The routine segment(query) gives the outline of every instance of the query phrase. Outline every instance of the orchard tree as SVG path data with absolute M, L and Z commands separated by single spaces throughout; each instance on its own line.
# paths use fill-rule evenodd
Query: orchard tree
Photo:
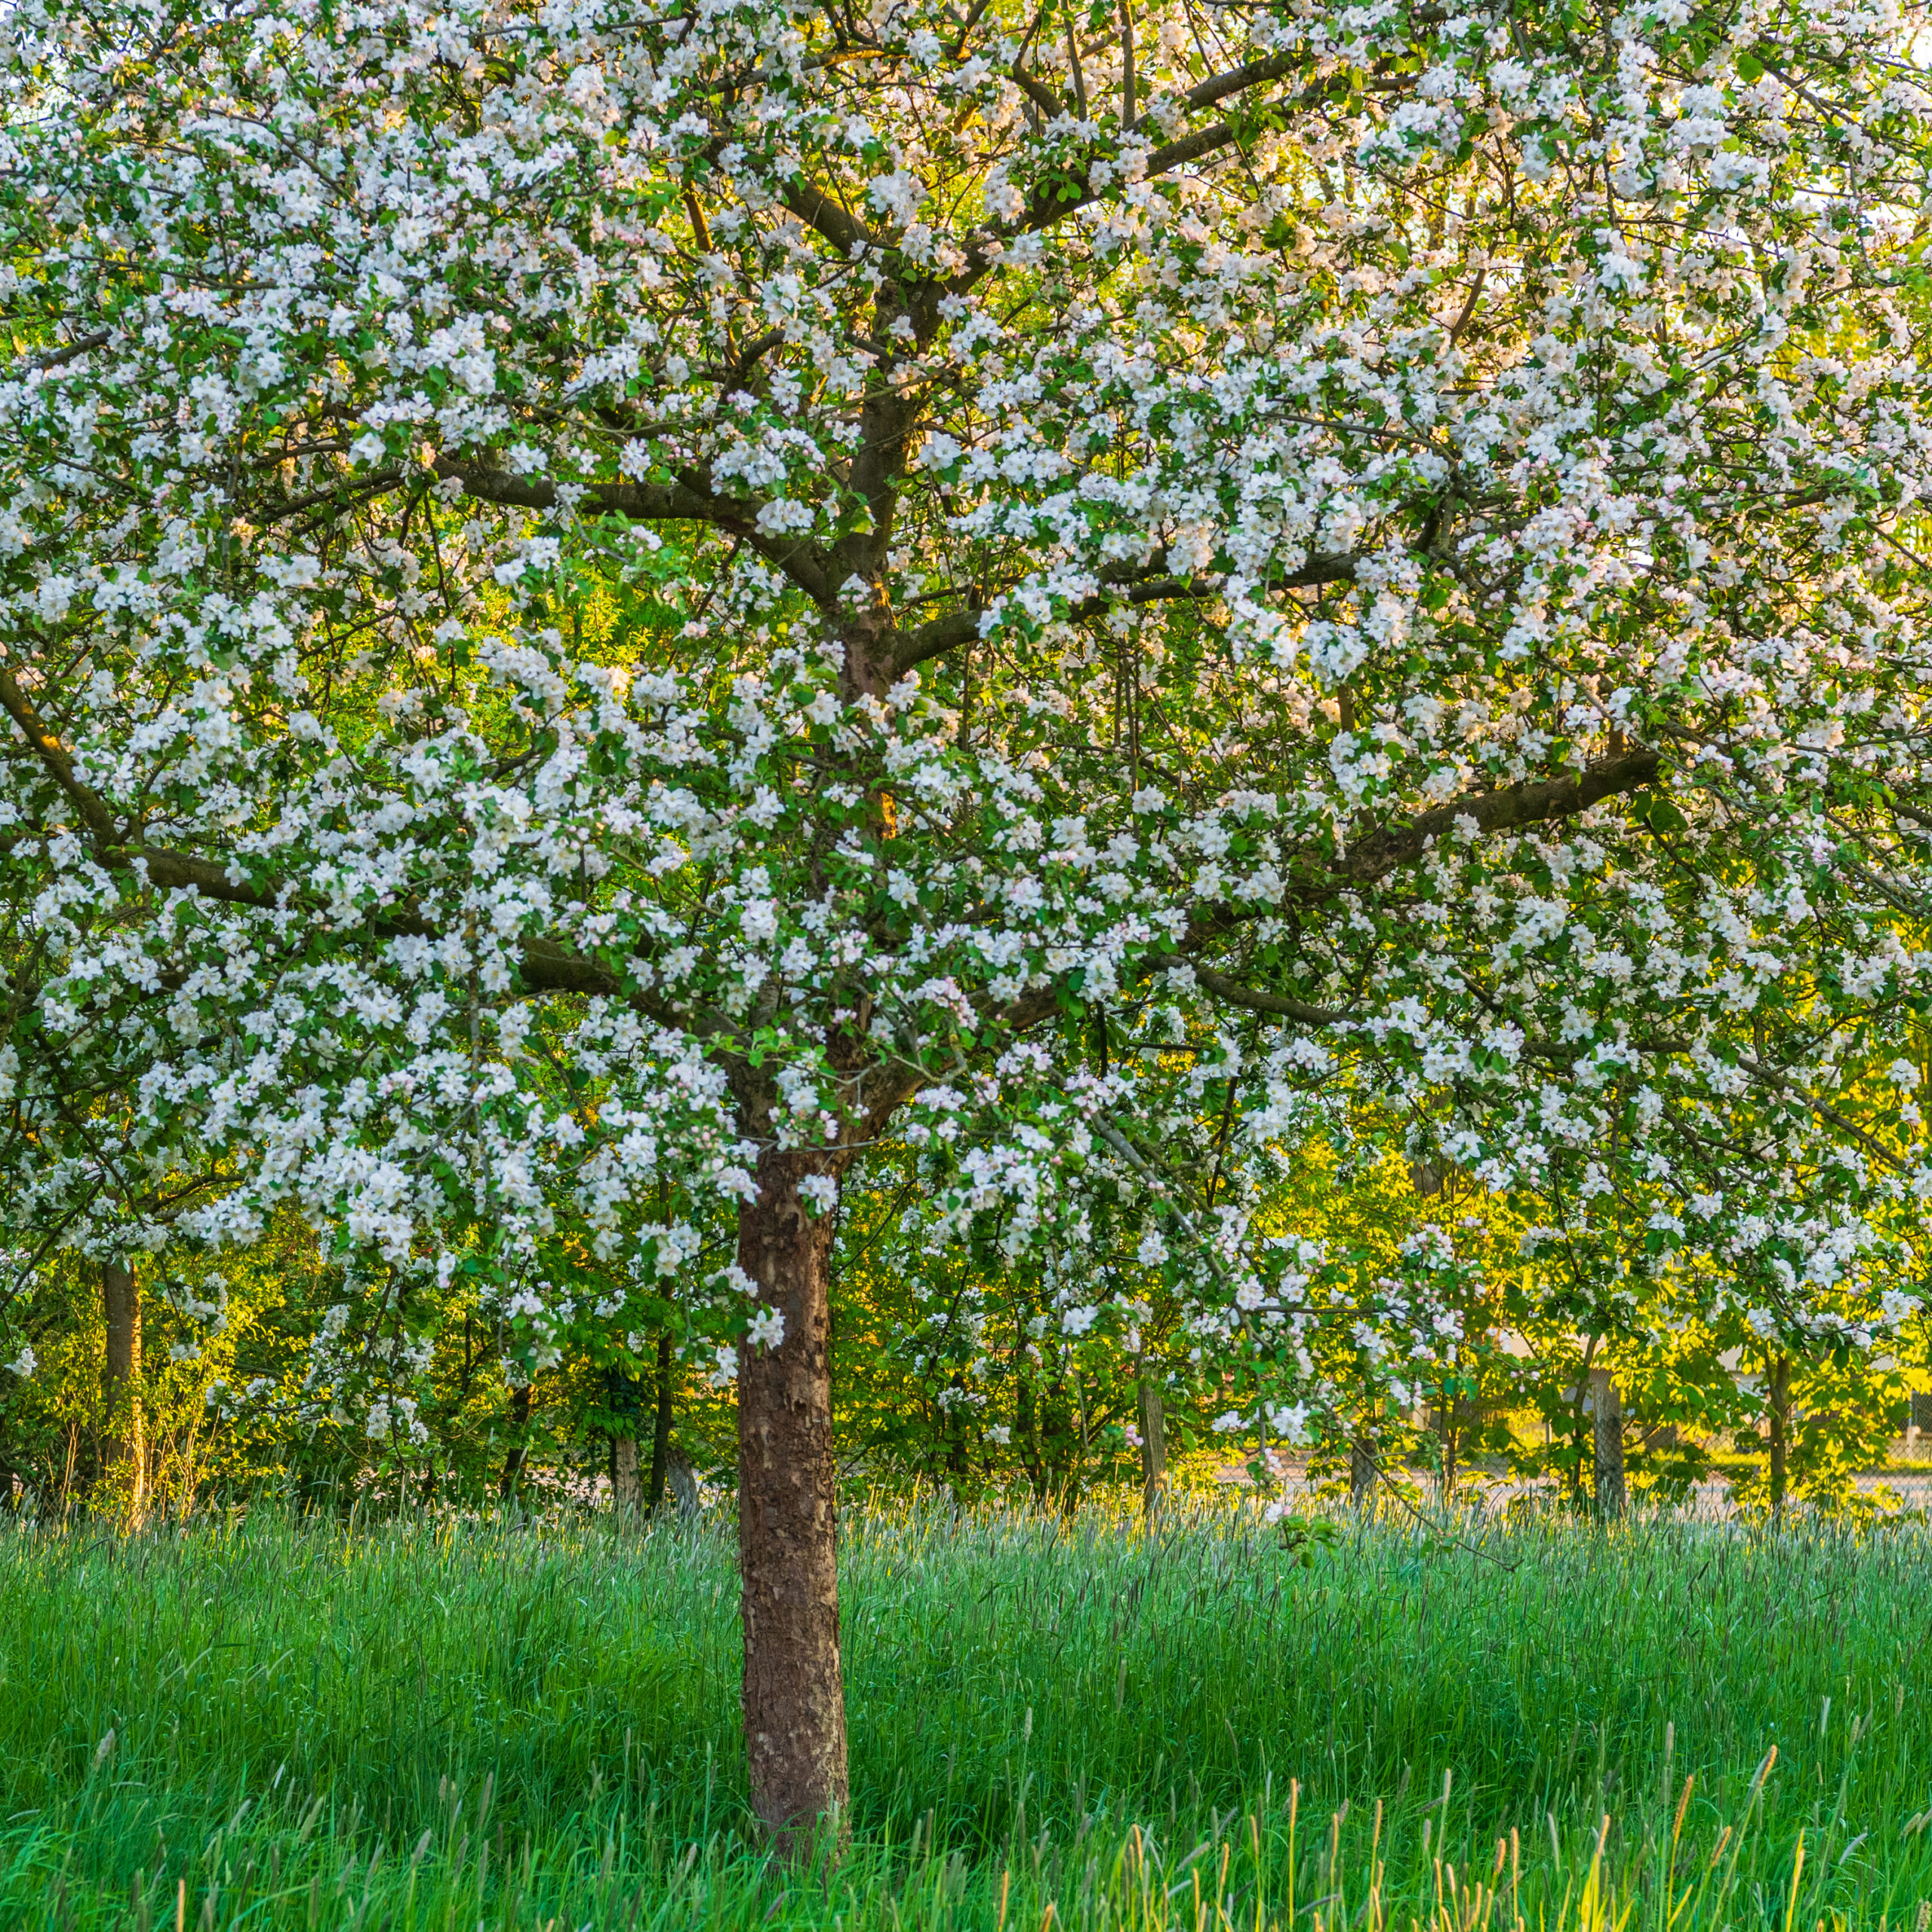
M 292 1208 L 392 1307 L 472 1281 L 526 1358 L 584 1312 L 540 1265 L 550 1243 L 580 1241 L 640 1284 L 668 1277 L 737 1382 L 746 1736 L 753 1804 L 786 1838 L 846 1801 L 826 1341 L 829 1214 L 843 1172 L 884 1134 L 961 1155 L 956 1208 L 1000 1201 L 1009 1230 L 1069 1253 L 1082 1195 L 1060 1179 L 1139 1128 L 1135 1068 L 1065 1049 L 1064 1033 L 1158 990 L 1181 1032 L 1223 1004 L 1280 1023 L 1232 1081 L 1244 1146 L 1266 1137 L 1315 1075 L 1363 1078 L 1493 1186 L 1602 1131 L 1606 1100 L 1711 1123 L 1745 1088 L 1782 1096 L 1780 1134 L 1825 1137 L 1839 1029 L 1898 1030 L 1925 993 L 1922 678 L 1915 576 L 1927 438 L 1916 320 L 1924 115 L 1915 13 L 1858 0 L 1545 6 L 838 4 L 494 0 L 22 0 L 7 16 L 4 300 L 14 347 L 0 392 L 0 699 L 16 734 L 0 777 L 8 899 L 32 911 L 7 1064 L 18 1201 L 70 1091 L 95 1097 L 158 1174 L 219 1158 L 232 1184 L 177 1232 L 242 1243 Z M 1171 1211 L 1161 1238 L 1204 1350 L 1226 1350 L 1275 1407 L 1321 1396 L 1299 1261 L 1229 1214 Z M 1738 1140 L 1700 1236 L 1742 1255 L 1777 1216 L 1761 1146 Z M 736 1263 L 703 1270 L 703 1228 L 735 1217 Z M 594 1318 L 641 1327 L 618 1293 Z

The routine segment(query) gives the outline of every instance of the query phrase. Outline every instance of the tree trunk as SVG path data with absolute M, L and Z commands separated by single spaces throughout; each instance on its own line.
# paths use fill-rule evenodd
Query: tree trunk
M 1143 1371 L 1138 1380 L 1141 1462 L 1143 1477 L 1143 1506 L 1146 1519 L 1151 1523 L 1157 1514 L 1165 1488 L 1167 1460 L 1164 1435 L 1164 1406 L 1159 1378 Z
M 635 1518 L 645 1507 L 645 1489 L 640 1469 L 638 1440 L 634 1434 L 617 1435 L 612 1438 L 611 1478 L 613 1508 L 620 1518 Z
M 527 1458 L 528 1430 L 532 1404 L 531 1385 L 527 1382 L 512 1388 L 511 1393 L 511 1422 L 513 1435 L 500 1481 L 500 1499 L 507 1501 L 515 1494 Z
M 648 1504 L 648 1511 L 654 1516 L 663 1509 L 670 1467 L 670 1448 L 675 1389 L 672 1340 L 668 1328 L 660 1332 L 657 1347 L 657 1384 Z
M 1016 1413 L 1015 1431 L 1020 1463 L 1027 1476 L 1036 1503 L 1044 1502 L 1047 1481 L 1041 1455 L 1033 1381 L 1029 1370 L 1031 1364 L 1023 1340 L 1015 1358 Z
M 1568 1475 L 1571 1506 L 1580 1512 L 1582 1508 L 1583 1469 L 1589 1451 L 1585 1438 L 1589 1432 L 1587 1410 L 1593 1364 L 1599 1337 L 1592 1334 L 1586 1345 L 1576 1384 L 1564 1391 L 1564 1399 L 1572 1404 L 1573 1454 Z
M 109 1474 L 125 1470 L 129 1479 L 128 1515 L 131 1522 L 139 1523 L 145 1512 L 147 1471 L 143 1411 L 141 1398 L 142 1343 L 141 1312 L 138 1287 L 132 1272 L 118 1262 L 106 1262 L 100 1269 L 106 1338 L 103 1390 L 107 1419 L 104 1463 Z
M 1627 1495 L 1620 1391 L 1609 1367 L 1592 1368 L 1589 1380 L 1594 1425 L 1595 1506 L 1599 1518 L 1620 1517 L 1626 1509 Z
M 1378 1470 L 1367 1434 L 1367 1425 L 1364 1420 L 1350 1442 L 1349 1484 L 1351 1503 L 1357 1507 L 1365 1507 L 1374 1500 L 1377 1485 Z
M 1772 1360 L 1769 1380 L 1770 1461 L 1769 1478 L 1769 1508 L 1774 1516 L 1782 1513 L 1786 1497 L 1788 1474 L 1790 1363 L 1788 1356 L 1780 1353 Z
M 1070 1511 L 1075 1500 L 1078 1447 L 1073 1402 L 1063 1371 L 1041 1389 L 1038 1403 L 1040 1460 L 1043 1474 L 1042 1505 Z
M 605 1371 L 606 1407 L 611 1418 L 609 1438 L 609 1475 L 613 1511 L 620 1522 L 637 1517 L 644 1508 L 645 1492 L 638 1437 L 638 1422 L 641 1407 L 637 1383 L 620 1368 L 614 1367 Z
M 739 1266 L 758 1284 L 761 1303 L 782 1315 L 783 1334 L 775 1346 L 744 1349 L 738 1376 L 739 1510 L 744 1657 L 743 1707 L 752 1806 L 788 1856 L 806 1851 L 817 1820 L 842 1818 L 849 1789 L 836 1578 L 836 1512 L 829 1360 L 830 1217 L 810 1214 L 798 1191 L 809 1156 L 768 1149 L 757 1164 L 758 1199 L 739 1211 Z
M 964 1502 L 965 1487 L 971 1474 L 971 1444 L 968 1433 L 969 1413 L 955 1403 L 944 1409 L 942 1426 L 936 1431 L 943 1443 L 943 1465 L 948 1479 L 946 1486 L 956 1505 Z M 949 1390 L 956 1396 L 964 1395 L 965 1389 L 963 1377 L 957 1374 L 949 1379 Z

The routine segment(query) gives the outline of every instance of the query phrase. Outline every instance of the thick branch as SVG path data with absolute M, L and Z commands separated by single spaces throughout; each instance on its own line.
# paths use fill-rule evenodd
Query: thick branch
M 1640 750 L 1592 767 L 1582 774 L 1475 795 L 1429 811 L 1365 838 L 1350 849 L 1324 879 L 1318 873 L 1300 885 L 1297 897 L 1305 903 L 1318 903 L 1359 884 L 1374 883 L 1400 866 L 1422 859 L 1433 840 L 1454 832 L 1463 819 L 1472 820 L 1478 834 L 1508 830 L 1573 816 L 1611 795 L 1637 789 L 1655 778 L 1661 761 L 1655 752 Z M 1238 1006 L 1318 1027 L 1341 1023 L 1355 1017 L 1349 1011 L 1322 1008 L 1248 986 L 1196 963 L 1195 977 L 1210 992 Z M 1236 931 L 1241 915 L 1227 911 L 1192 920 L 1179 945 L 1182 959 L 1195 960 Z
M 947 287 L 960 294 L 976 284 L 992 264 L 994 248 L 1013 235 L 1053 226 L 1099 198 L 1097 190 L 1084 186 L 1067 195 L 1066 180 L 1059 177 L 1034 193 L 1017 222 L 1003 225 L 968 249 L 966 266 L 949 279 Z M 1284 76 L 1304 63 L 1305 57 L 1278 54 L 1253 61 L 1199 83 L 1180 99 L 1187 106 L 1208 106 Z M 1167 142 L 1147 155 L 1144 174 L 1150 180 L 1220 150 L 1240 137 L 1233 122 L 1224 121 Z M 1306 109 L 1329 94 L 1334 84 L 1324 80 L 1292 97 L 1283 106 Z M 1414 76 L 1405 74 L 1372 78 L 1367 85 L 1378 92 L 1394 92 L 1413 86 Z M 1153 108 L 1140 116 L 1129 131 L 1138 134 L 1157 124 Z
M 872 529 L 848 537 L 840 548 L 862 576 L 869 576 L 888 554 L 918 414 L 918 403 L 887 379 L 875 378 L 863 406 L 860 437 L 850 464 L 849 486 L 869 505 Z
M 1082 621 L 1105 616 L 1115 608 L 1173 601 L 1197 600 L 1219 595 L 1220 585 L 1207 579 L 1164 574 L 1134 575 L 1111 566 L 1100 573 L 1106 589 L 1069 605 L 1068 621 Z M 903 635 L 894 658 L 899 674 L 974 641 L 980 634 L 980 609 L 970 606 L 937 618 Z M 1272 586 L 1277 589 L 1306 588 L 1353 579 L 1357 559 L 1353 553 L 1321 555 Z
M 874 245 L 874 236 L 842 205 L 801 178 L 788 185 L 783 195 L 786 205 L 797 217 L 849 258 L 856 244 Z
M 99 330 L 29 358 L 27 366 L 38 373 L 45 374 L 62 367 L 67 363 L 106 345 L 111 340 L 109 331 Z
M 116 836 L 113 819 L 97 795 L 78 777 L 67 750 L 50 728 L 43 721 L 10 671 L 0 668 L 0 704 L 11 717 L 51 776 L 75 806 L 90 834 L 97 843 L 111 842 Z
M 1057 178 L 1035 192 L 1024 211 L 1005 234 L 1026 233 L 1053 226 L 1099 198 L 1097 189 L 1083 186 L 1071 195 L 1065 194 L 1065 183 Z M 1220 150 L 1235 140 L 1235 129 L 1228 122 L 1218 122 L 1189 135 L 1180 137 L 1152 151 L 1147 157 L 1144 176 L 1150 180 Z M 985 244 L 969 250 L 968 266 L 953 278 L 950 286 L 960 291 L 973 285 L 992 263 Z
M 1740 1052 L 1737 1056 L 1738 1063 L 1766 1084 L 1798 1100 L 1818 1118 L 1839 1129 L 1878 1162 L 1897 1173 L 1906 1171 L 1897 1155 L 1830 1105 L 1816 1097 L 1804 1086 L 1753 1057 Z
M 1180 98 L 1187 106 L 1197 109 L 1208 107 L 1249 88 L 1284 77 L 1307 63 L 1305 53 L 1282 52 L 1266 56 L 1208 77 L 1186 92 Z M 1419 10 L 1413 17 L 1417 24 L 1441 24 L 1448 16 L 1444 7 Z M 1136 131 L 1152 118 L 1143 115 L 1135 125 Z
M 1469 820 L 1479 835 L 1556 821 L 1579 814 L 1608 797 L 1636 790 L 1654 780 L 1661 764 L 1657 752 L 1642 749 L 1588 767 L 1582 774 L 1515 786 L 1465 797 L 1374 832 L 1353 844 L 1338 864 L 1342 883 L 1372 884 L 1399 866 L 1420 860 L 1434 841 L 1454 834 L 1461 820 Z
M 585 500 L 601 509 L 642 520 L 678 520 L 704 522 L 737 537 L 786 574 L 816 602 L 828 601 L 833 586 L 823 552 L 817 544 L 786 542 L 758 529 L 755 519 L 758 506 L 714 495 L 700 475 L 687 475 L 666 484 L 600 484 L 585 486 Z M 442 457 L 433 466 L 438 476 L 458 479 L 471 497 L 507 506 L 549 512 L 557 503 L 556 485 Z
M 1067 115 L 1066 106 L 1048 85 L 1026 72 L 1021 63 L 1016 61 L 1009 71 L 1011 78 L 1051 122 Z
M 98 855 L 106 866 L 143 866 L 150 884 L 165 891 L 193 888 L 205 897 L 266 910 L 284 909 L 281 890 L 233 881 L 225 866 L 193 855 L 162 848 L 137 848 Z M 518 970 L 523 983 L 530 991 L 623 997 L 620 979 L 598 962 L 572 953 L 555 941 L 533 938 L 524 941 Z M 375 916 L 372 928 L 378 938 L 411 937 L 435 939 L 441 930 L 432 922 L 401 911 L 385 911 Z
M 1307 56 L 1300 52 L 1271 54 L 1208 78 L 1186 92 L 1181 98 L 1189 108 L 1208 108 L 1250 88 L 1283 78 L 1306 62 Z
M 602 509 L 641 519 L 712 521 L 718 500 L 675 482 L 669 484 L 599 484 L 586 487 L 586 499 Z M 460 462 L 445 456 L 438 457 L 433 466 L 437 477 L 460 481 L 468 495 L 503 506 L 549 512 L 557 505 L 556 486 L 551 481 L 530 478 L 473 463 Z
M 1152 580 L 1081 599 L 1068 607 L 1067 620 L 1081 621 L 1103 616 L 1116 608 L 1139 606 L 1156 601 L 1196 599 L 1217 595 L 1217 587 L 1204 581 L 1168 577 Z M 970 642 L 978 636 L 982 611 L 970 606 L 923 625 L 904 638 L 894 658 L 894 669 L 899 674 Z
M 1215 996 L 1250 1011 L 1284 1017 L 1309 1026 L 1328 1026 L 1343 1023 L 1355 1016 L 1347 1010 L 1321 1007 L 1264 990 L 1247 987 L 1212 969 L 1198 966 L 1194 968 L 1196 980 Z
M 144 869 L 149 884 L 165 891 L 193 888 L 204 897 L 227 903 L 275 910 L 278 896 L 246 881 L 235 882 L 225 866 L 173 849 L 144 848 L 97 854 L 102 863 L 110 869 L 138 867 Z
M 257 520 L 265 527 L 282 523 L 321 503 L 338 501 L 346 494 L 366 496 L 382 490 L 392 488 L 403 481 L 403 471 L 395 469 L 337 477 L 326 486 L 263 510 Z
M 724 370 L 721 386 L 728 389 L 742 383 L 751 371 L 764 356 L 786 342 L 786 337 L 784 330 L 774 327 L 739 348 Z

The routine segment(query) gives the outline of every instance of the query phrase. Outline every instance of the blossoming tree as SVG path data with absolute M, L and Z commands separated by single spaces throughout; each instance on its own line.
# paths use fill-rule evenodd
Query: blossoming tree
M 758 1810 L 789 1832 L 845 1798 L 826 1350 L 827 1211 L 846 1167 L 885 1134 L 959 1154 L 956 1207 L 999 1199 L 1014 1239 L 1054 1237 L 1097 1146 L 1148 1185 L 1149 1257 L 1186 1279 L 1204 1341 L 1265 1362 L 1284 1403 L 1313 1376 L 1295 1269 L 1251 1238 L 1239 1210 L 1180 1215 L 1135 1129 L 1139 1063 L 1065 1051 L 1063 1037 L 1136 1002 L 1262 1017 L 1228 1088 L 1251 1143 L 1343 1060 L 1460 1161 L 1501 1186 L 1601 1135 L 1611 1105 L 1698 1127 L 1724 1175 L 1683 1207 L 1714 1254 L 1778 1238 L 1809 1268 L 1880 1180 L 1852 1154 L 1806 1229 L 1774 1229 L 1764 1146 L 1724 1126 L 1747 1094 L 1777 1143 L 1843 1147 L 1828 1092 L 1842 1040 L 1903 1038 L 1925 992 L 1922 679 L 1912 577 L 1927 440 L 1915 330 L 1924 112 L 1909 15 L 1862 0 L 1551 7 L 1115 5 L 460 0 L 23 0 L 7 17 L 4 296 L 14 347 L 0 392 L 0 699 L 15 733 L 0 779 L 8 896 L 24 917 L 7 1065 L 17 1172 L 32 1181 L 71 1093 L 115 1116 L 148 1191 L 219 1158 L 225 1191 L 170 1226 L 207 1244 L 248 1241 L 278 1209 L 305 1214 L 390 1306 L 472 1275 L 531 1352 L 567 1317 L 627 1327 L 626 1291 L 565 1311 L 540 1257 L 569 1232 L 646 1294 L 674 1275 L 738 1375 L 746 1742 Z M 675 625 L 636 620 L 667 539 L 680 563 Z M 735 1217 L 736 1263 L 694 1270 L 705 1217 Z M 1924 1172 L 1916 1120 L 1894 1136 L 1900 1174 Z

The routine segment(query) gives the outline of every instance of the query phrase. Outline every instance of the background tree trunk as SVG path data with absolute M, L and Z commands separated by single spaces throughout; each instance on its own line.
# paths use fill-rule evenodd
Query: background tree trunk
M 1378 1473 L 1372 1447 L 1367 1438 L 1366 1421 L 1358 1425 L 1357 1434 L 1350 1440 L 1349 1485 L 1351 1503 L 1359 1508 L 1367 1506 L 1375 1497 Z
M 1434 1420 L 1441 1448 L 1441 1497 L 1445 1505 L 1452 1499 L 1458 1464 L 1460 1432 L 1458 1397 L 1444 1390 L 1435 1410 Z
M 682 1452 L 674 1448 L 668 1454 L 668 1493 L 672 1505 L 679 1514 L 689 1517 L 695 1515 L 701 1507 L 702 1498 L 695 1466 Z
M 644 1484 L 641 1466 L 638 1424 L 641 1411 L 639 1384 L 620 1367 L 613 1367 L 605 1371 L 605 1407 L 609 1416 L 609 1474 L 613 1512 L 620 1521 L 638 1515 L 644 1507 Z
M 1039 1391 L 1037 1405 L 1040 1462 L 1042 1474 L 1040 1499 L 1043 1506 L 1067 1511 L 1073 1507 L 1078 1494 L 1078 1435 L 1072 1395 L 1063 1366 Z
M 500 1498 L 507 1502 L 516 1491 L 528 1454 L 528 1436 L 532 1404 L 532 1385 L 528 1382 L 512 1388 L 510 1404 L 512 1439 L 506 1454 L 500 1481 Z
M 1620 1394 L 1611 1369 L 1597 1367 L 1590 1371 L 1589 1384 L 1594 1423 L 1595 1501 L 1597 1514 L 1603 1518 L 1620 1517 L 1626 1512 L 1627 1497 Z
M 104 1461 L 109 1475 L 125 1471 L 130 1485 L 128 1512 L 131 1521 L 137 1524 L 144 1513 L 146 1499 L 146 1450 L 141 1386 L 142 1329 L 139 1289 L 132 1272 L 118 1262 L 106 1262 L 100 1269 L 106 1341 L 103 1391 L 107 1417 Z
M 611 1475 L 613 1509 L 620 1518 L 635 1517 L 644 1508 L 645 1489 L 640 1466 L 638 1440 L 633 1433 L 615 1435 L 612 1439 Z
M 744 1659 L 743 1706 L 752 1806 L 788 1855 L 803 1853 L 819 1819 L 843 1816 L 849 1791 L 836 1577 L 836 1511 L 829 1351 L 831 1217 L 808 1214 L 797 1186 L 810 1169 L 801 1154 L 768 1149 L 755 1170 L 759 1197 L 739 1211 L 739 1266 L 759 1284 L 762 1303 L 781 1313 L 784 1334 L 776 1347 L 743 1349 L 738 1377 L 739 1506 Z
M 657 1380 L 648 1507 L 654 1517 L 662 1512 L 670 1467 L 670 1448 L 675 1389 L 672 1342 L 668 1327 L 659 1334 L 657 1347 Z
M 1167 1461 L 1164 1436 L 1164 1407 L 1159 1378 L 1143 1371 L 1138 1380 L 1139 1426 L 1141 1436 L 1140 1452 L 1143 1478 L 1143 1506 L 1146 1518 L 1151 1522 L 1158 1512 L 1165 1487 Z
M 1769 1380 L 1769 1503 L 1773 1515 L 1781 1514 L 1786 1499 L 1788 1481 L 1790 1364 L 1788 1355 L 1780 1354 L 1772 1359 Z
M 1041 1452 L 1031 1358 L 1027 1353 L 1026 1341 L 1022 1339 L 1014 1357 L 1016 1398 L 1015 1435 L 1019 1459 L 1027 1476 L 1036 1503 L 1044 1500 L 1046 1479 Z M 1026 1303 L 1020 1303 L 1016 1320 L 1018 1333 L 1023 1339 L 1027 1331 Z
M 1571 1507 L 1580 1512 L 1583 1505 L 1583 1474 L 1586 1461 L 1593 1455 L 1591 1444 L 1586 1440 L 1592 1435 L 1587 1412 L 1593 1364 L 1600 1337 L 1592 1333 L 1586 1343 L 1576 1383 L 1564 1389 L 1561 1399 L 1571 1405 L 1574 1451 L 1568 1473 Z

